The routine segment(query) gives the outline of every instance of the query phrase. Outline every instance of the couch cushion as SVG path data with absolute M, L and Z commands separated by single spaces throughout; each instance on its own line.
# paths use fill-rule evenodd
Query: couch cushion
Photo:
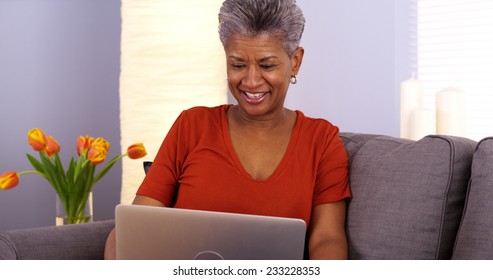
M 382 136 L 341 133 L 341 137 L 346 145 L 349 159 L 349 176 L 353 198 L 348 205 L 347 222 L 347 230 L 350 259 L 450 259 L 454 242 L 462 213 L 475 143 L 471 140 L 457 137 L 435 136 L 428 136 L 418 141 Z
M 473 157 L 471 177 L 463 218 L 459 230 L 453 255 L 453 259 L 484 259 L 493 260 L 493 137 L 488 137 L 479 142 Z
M 104 255 L 104 249 L 107 237 L 114 226 L 114 220 L 108 220 L 83 224 L 59 226 L 52 226 L 39 228 L 15 230 L 0 232 L 0 259 L 11 259 L 44 260 L 48 259 L 61 260 L 70 260 L 103 259 Z
M 7 237 L 5 237 L 0 234 L 0 260 L 12 260 L 16 259 L 16 253 L 15 249 Z

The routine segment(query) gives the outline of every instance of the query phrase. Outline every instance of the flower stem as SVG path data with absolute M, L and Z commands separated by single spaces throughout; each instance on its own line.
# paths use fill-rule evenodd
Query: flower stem
M 20 176 L 30 174 L 34 174 L 42 176 L 46 178 L 45 174 L 42 173 L 35 170 L 28 170 L 26 171 L 18 172 L 19 177 Z

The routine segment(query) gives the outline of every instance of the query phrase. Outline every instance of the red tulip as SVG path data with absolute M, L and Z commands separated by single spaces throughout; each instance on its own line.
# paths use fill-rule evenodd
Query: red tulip
M 146 149 L 142 143 L 136 143 L 138 144 L 134 144 L 128 147 L 127 151 L 129 158 L 134 159 L 138 159 L 143 157 L 147 155 Z
M 7 190 L 16 186 L 19 182 L 19 177 L 17 173 L 13 171 L 8 171 L 6 172 L 0 176 L 0 188 L 3 190 Z
M 28 141 L 35 151 L 42 151 L 46 148 L 47 138 L 42 130 L 38 128 L 33 128 L 35 129 L 31 129 L 28 133 Z
M 47 143 L 44 152 L 50 157 L 56 153 L 59 153 L 60 151 L 60 146 L 58 142 L 51 136 L 48 136 L 47 139 Z
M 89 149 L 92 144 L 92 143 L 94 140 L 95 139 L 91 137 L 86 135 L 84 138 L 84 136 L 80 136 L 78 137 L 76 146 L 77 150 L 79 156 L 84 153 Z

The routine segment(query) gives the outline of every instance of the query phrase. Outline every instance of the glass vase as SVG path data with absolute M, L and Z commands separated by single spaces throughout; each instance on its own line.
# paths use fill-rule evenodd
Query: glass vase
M 56 198 L 56 225 L 59 226 L 69 224 L 78 224 L 85 223 L 93 221 L 93 211 L 92 192 L 75 192 L 77 193 L 58 194 Z

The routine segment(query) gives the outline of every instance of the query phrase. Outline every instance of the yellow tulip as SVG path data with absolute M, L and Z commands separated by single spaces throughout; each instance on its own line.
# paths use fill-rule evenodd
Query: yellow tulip
M 102 163 L 106 158 L 107 152 L 108 150 L 102 145 L 92 145 L 88 153 L 87 158 L 90 162 L 92 164 L 96 165 Z
M 91 144 L 91 149 L 94 146 L 101 146 L 108 152 L 110 148 L 110 143 L 103 138 L 101 137 L 97 137 Z
M 13 171 L 8 171 L 6 172 L 0 176 L 0 188 L 3 190 L 7 190 L 16 186 L 19 182 L 19 177 L 17 173 Z
M 143 157 L 147 155 L 146 149 L 142 143 L 136 143 L 138 144 L 134 144 L 128 147 L 127 151 L 129 158 L 134 159 L 138 159 Z
M 47 138 L 44 133 L 40 128 L 33 128 L 35 129 L 31 129 L 28 133 L 28 141 L 35 151 L 42 151 L 44 150 L 46 146 Z

